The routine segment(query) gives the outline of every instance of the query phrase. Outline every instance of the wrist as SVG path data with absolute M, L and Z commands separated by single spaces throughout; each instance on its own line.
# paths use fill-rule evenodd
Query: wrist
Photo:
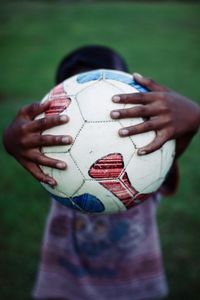
M 194 134 L 199 130 L 200 124 L 200 106 L 196 103 L 193 102 L 194 108 L 193 113 L 191 117 L 192 117 L 192 120 L 191 133 Z

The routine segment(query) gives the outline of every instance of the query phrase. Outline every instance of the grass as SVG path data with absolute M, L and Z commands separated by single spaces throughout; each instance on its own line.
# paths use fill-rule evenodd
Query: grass
M 177 3 L 157 4 L 119 3 L 73 4 L 67 4 L 57 1 L 1 1 L 0 25 L 0 40 L 1 44 L 0 69 L 1 131 L 12 119 L 19 107 L 27 103 L 41 99 L 44 95 L 54 84 L 54 75 L 55 69 L 62 56 L 76 47 L 87 44 L 103 44 L 116 48 L 127 60 L 131 71 L 136 71 L 153 78 L 191 98 L 200 101 L 199 81 L 200 81 L 199 69 L 200 33 L 199 4 L 183 4 Z M 1 181 L 1 201 L 0 252 L 1 276 L 0 298 L 5 299 L 25 300 L 30 299 L 30 293 L 36 273 L 44 224 L 48 209 L 49 203 L 47 195 L 40 185 L 1 149 L 0 159 L 2 172 Z M 179 191 L 174 197 L 164 199 L 159 209 L 158 216 L 159 226 L 166 270 L 171 292 L 168 300 L 183 299 L 196 300 L 200 299 L 200 288 L 199 284 L 200 272 L 200 209 L 199 196 L 200 192 L 199 183 L 200 176 L 199 163 L 199 136 L 196 136 L 190 147 L 180 160 L 181 181 Z

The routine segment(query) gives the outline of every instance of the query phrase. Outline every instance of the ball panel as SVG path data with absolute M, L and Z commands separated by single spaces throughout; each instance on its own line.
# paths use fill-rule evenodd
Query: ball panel
M 144 191 L 145 189 L 145 193 L 149 193 L 153 190 L 146 187 L 150 187 L 152 183 L 156 182 L 160 177 L 161 155 L 161 150 L 157 150 L 157 151 L 147 155 L 141 156 L 140 156 L 136 154 L 131 158 L 131 160 L 126 168 L 126 171 L 129 177 L 129 179 L 133 187 L 140 193 Z
M 150 131 L 145 133 L 139 134 L 137 134 L 130 137 L 137 149 L 138 149 L 149 144 L 150 143 L 155 139 L 156 135 L 154 131 Z
M 118 94 L 122 91 L 116 87 L 111 86 L 106 82 L 102 80 L 95 83 L 91 86 L 85 89 L 79 93 L 76 97 L 79 106 L 83 116 L 86 121 L 91 122 L 96 122 L 113 121 L 113 119 L 111 119 L 110 114 L 111 110 L 114 109 L 114 105 L 111 99 L 113 95 Z M 122 108 L 122 104 L 118 104 L 115 108 Z
M 161 177 L 165 177 L 169 170 L 173 162 L 175 155 L 175 142 L 174 140 L 170 140 L 163 145 L 162 150 L 162 154 L 161 152 L 162 157 L 161 158 L 161 162 L 162 166 L 161 167 L 161 171 L 160 175 Z
M 90 179 L 88 172 L 93 164 L 100 159 L 109 154 L 108 152 L 113 150 L 123 156 L 124 166 L 126 167 L 132 156 L 135 150 L 133 145 L 130 139 L 126 137 L 126 147 L 124 147 L 124 140 L 118 136 L 118 131 L 120 127 L 118 122 L 113 122 L 111 123 L 86 123 L 82 129 L 71 149 L 71 154 L 76 163 L 79 167 L 81 171 L 86 179 Z
M 150 184 L 145 186 L 143 190 L 140 191 L 139 195 L 142 194 L 150 194 L 158 190 L 161 185 L 163 182 L 165 178 L 161 177 L 159 178 L 155 181 L 150 183 Z

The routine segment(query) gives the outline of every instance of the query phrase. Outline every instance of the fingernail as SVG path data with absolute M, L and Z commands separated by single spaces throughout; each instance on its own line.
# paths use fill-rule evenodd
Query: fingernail
M 47 182 L 49 185 L 54 186 L 56 184 L 54 180 L 49 179 Z
M 58 162 L 56 165 L 57 168 L 61 169 L 65 169 L 66 168 L 66 164 L 63 162 Z
M 117 111 L 112 111 L 111 113 L 111 117 L 114 118 L 118 118 L 120 115 L 121 114 Z
M 137 73 L 133 73 L 133 76 L 140 79 L 144 77 L 140 74 L 138 73 Z
M 120 102 L 120 96 L 116 95 L 112 97 L 112 101 L 118 103 L 116 102 Z
M 120 131 L 119 132 L 121 136 L 127 136 L 129 134 L 129 130 L 125 129 L 120 129 Z
M 62 137 L 62 143 L 65 144 L 70 144 L 71 142 L 71 138 L 66 136 L 67 137 Z
M 146 151 L 144 150 L 138 150 L 138 155 L 145 155 L 146 153 Z
M 60 119 L 62 122 L 66 122 L 68 119 L 69 118 L 65 115 L 61 115 L 60 118 Z

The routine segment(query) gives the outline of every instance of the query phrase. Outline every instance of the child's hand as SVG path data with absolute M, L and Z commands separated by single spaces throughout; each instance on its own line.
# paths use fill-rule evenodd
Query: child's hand
M 116 110 L 111 112 L 111 117 L 115 119 L 127 118 L 142 117 L 146 119 L 143 123 L 125 128 L 119 129 L 119 135 L 123 137 L 137 134 L 153 130 L 156 131 L 156 137 L 151 143 L 146 146 L 139 149 L 138 154 L 143 155 L 154 151 L 158 149 L 167 141 L 171 139 L 176 139 L 176 157 L 184 151 L 195 132 L 197 131 L 200 124 L 200 106 L 174 91 L 162 86 L 150 79 L 145 78 L 138 74 L 134 74 L 134 78 L 138 83 L 147 88 L 151 92 L 143 93 L 138 93 L 117 95 L 113 97 L 113 102 L 117 103 L 132 104 L 142 104 L 132 108 Z
M 48 107 L 49 103 L 43 103 L 45 104 L 34 103 L 21 109 L 12 123 L 8 127 L 4 132 L 4 143 L 6 150 L 18 160 L 22 165 L 25 168 L 37 179 L 42 182 L 46 183 L 52 186 L 56 185 L 56 181 L 49 176 L 44 174 L 38 165 L 50 166 L 49 167 L 60 169 L 65 169 L 66 165 L 64 162 L 46 157 L 45 155 L 40 152 L 40 147 L 44 146 L 61 145 L 66 145 L 72 143 L 72 138 L 68 136 L 41 135 L 41 132 L 52 127 L 68 122 L 68 117 L 63 115 L 58 117 L 58 115 L 35 120 L 36 116 L 46 111 Z

